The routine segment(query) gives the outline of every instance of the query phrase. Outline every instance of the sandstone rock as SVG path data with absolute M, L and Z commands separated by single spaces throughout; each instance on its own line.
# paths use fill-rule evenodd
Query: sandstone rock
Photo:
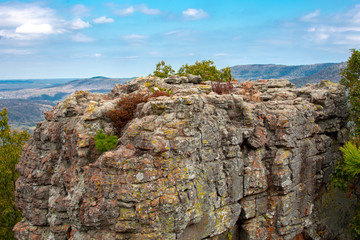
M 187 77 L 190 83 L 199 84 L 201 83 L 202 79 L 200 75 L 198 75 L 188 74 Z
M 84 92 L 76 92 L 57 105 L 52 112 L 46 113 L 46 120 L 38 124 L 32 139 L 25 146 L 17 168 L 21 175 L 16 184 L 16 203 L 23 214 L 23 220 L 14 227 L 16 239 L 66 239 L 69 235 L 73 240 L 88 239 L 225 239 L 229 233 L 236 239 L 292 239 L 305 233 L 316 240 L 316 230 L 320 224 L 328 239 L 335 235 L 348 236 L 345 231 L 334 230 L 334 225 L 319 219 L 319 207 L 315 200 L 327 194 L 322 194 L 339 155 L 339 147 L 347 138 L 346 123 L 347 119 L 346 102 L 343 89 L 339 86 L 325 82 L 298 89 L 286 80 L 260 80 L 253 83 L 262 101 L 253 101 L 239 93 L 245 93 L 240 84 L 234 83 L 234 89 L 230 94 L 220 95 L 212 92 L 209 85 L 198 85 L 201 78 L 189 75 L 188 77 L 171 77 L 164 79 L 149 77 L 139 78 L 123 86 L 117 86 L 107 95 Z M 150 93 L 150 87 L 170 89 L 175 93 L 169 97 L 151 98 L 148 103 L 138 105 L 134 119 L 123 128 L 117 148 L 100 154 L 95 150 L 93 138 L 98 130 L 103 129 L 105 133 L 110 134 L 116 131 L 104 113 L 115 106 L 117 100 L 130 94 Z M 339 226 L 346 225 L 346 219 L 341 217 Z
M 164 79 L 165 82 L 169 84 L 179 84 L 188 83 L 189 81 L 190 80 L 186 77 L 182 76 L 181 77 L 176 75 L 174 75 Z

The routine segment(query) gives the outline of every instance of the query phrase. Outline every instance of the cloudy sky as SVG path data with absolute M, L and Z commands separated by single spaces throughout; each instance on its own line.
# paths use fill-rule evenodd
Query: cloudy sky
M 192 64 L 197 60 L 213 60 L 219 68 L 241 64 L 266 64 L 270 63 L 291 65 L 346 61 L 350 54 L 349 49 L 360 48 L 360 0 L 278 0 L 274 1 L 264 0 L 229 0 L 225 1 L 207 0 L 192 0 L 112 1 L 78 0 L 4 1 L 0 0 L 0 79 L 59 78 L 74 78 L 100 76 L 119 77 L 146 76 L 153 71 L 157 62 L 163 59 L 175 69 L 186 63 Z

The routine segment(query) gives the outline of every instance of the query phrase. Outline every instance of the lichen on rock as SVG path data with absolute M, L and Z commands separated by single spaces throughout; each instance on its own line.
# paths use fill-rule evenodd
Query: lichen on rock
M 235 83 L 231 93 L 219 95 L 211 91 L 210 85 L 201 85 L 197 76 L 163 79 L 151 77 L 139 78 L 123 86 L 117 86 L 108 94 L 98 94 L 87 92 L 76 92 L 60 103 L 52 111 L 45 114 L 46 120 L 38 124 L 32 139 L 25 147 L 17 168 L 21 175 L 16 184 L 16 202 L 23 215 L 23 220 L 14 227 L 17 239 L 121 239 L 225 239 L 230 234 L 234 239 L 292 239 L 300 234 L 313 233 L 317 227 L 315 201 L 328 181 L 335 161 L 339 156 L 338 148 L 346 139 L 346 123 L 347 119 L 346 100 L 342 87 L 325 82 L 297 89 L 288 80 L 269 80 L 253 81 L 253 87 L 259 92 L 261 101 L 253 101 L 245 96 L 240 84 Z M 93 137 L 100 128 L 107 134 L 112 134 L 116 130 L 104 113 L 113 109 L 120 98 L 133 94 L 149 91 L 149 85 L 171 90 L 173 94 L 169 97 L 150 98 L 148 102 L 137 105 L 133 120 L 123 128 L 117 147 L 100 155 L 94 147 Z

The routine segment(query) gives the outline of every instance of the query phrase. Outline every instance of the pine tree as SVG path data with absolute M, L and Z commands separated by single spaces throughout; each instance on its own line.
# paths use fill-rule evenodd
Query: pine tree
M 332 182 L 335 186 L 346 192 L 348 197 L 355 195 L 360 203 L 360 193 L 358 184 L 360 175 L 360 51 L 353 49 L 351 49 L 352 54 L 347 62 L 347 66 L 342 70 L 340 74 L 342 78 L 340 82 L 346 89 L 348 101 L 348 107 L 350 115 L 349 119 L 350 121 L 351 139 L 344 146 L 340 148 L 343 154 L 342 158 L 336 163 L 335 170 L 333 175 Z M 360 239 L 360 208 L 358 208 L 355 216 L 350 223 L 351 231 L 354 239 Z
M 21 220 L 21 213 L 17 209 L 15 205 L 15 198 L 14 194 L 15 188 L 15 182 L 20 174 L 15 170 L 15 166 L 19 160 L 24 143 L 31 138 L 27 131 L 18 132 L 17 130 L 12 131 L 8 124 L 8 118 L 7 116 L 8 112 L 6 108 L 3 108 L 0 113 L 0 184 L 0 239 L 14 239 L 14 235 L 12 229 L 17 222 Z

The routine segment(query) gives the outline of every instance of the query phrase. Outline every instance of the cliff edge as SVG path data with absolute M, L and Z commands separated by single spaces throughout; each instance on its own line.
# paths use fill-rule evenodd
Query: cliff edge
M 81 91 L 76 92 L 60 103 L 50 112 L 45 113 L 45 121 L 38 123 L 32 139 L 25 146 L 17 168 L 21 175 L 16 184 L 16 204 L 23 214 L 23 220 L 14 227 L 16 239 L 140 239 L 197 239 L 329 239 L 348 234 L 341 229 L 342 224 L 346 225 L 346 219 L 338 223 L 338 228 L 330 227 L 326 221 L 320 218 L 321 209 L 315 202 L 324 196 L 335 161 L 340 157 L 339 146 L 347 140 L 346 120 L 348 116 L 344 91 L 341 86 L 326 81 L 298 89 L 287 80 L 259 80 L 247 85 L 236 83 L 229 94 L 219 95 L 213 92 L 210 84 L 199 83 L 198 78 L 187 77 L 162 79 L 150 77 L 138 78 L 123 86 L 118 85 L 108 94 L 99 94 Z M 120 98 L 140 93 L 147 94 L 152 90 L 165 89 L 172 93 L 170 97 L 151 98 L 145 103 L 138 104 L 134 117 L 121 131 L 116 149 L 99 154 L 94 146 L 94 137 L 101 128 L 106 134 L 114 134 L 115 129 L 105 113 L 113 109 Z

